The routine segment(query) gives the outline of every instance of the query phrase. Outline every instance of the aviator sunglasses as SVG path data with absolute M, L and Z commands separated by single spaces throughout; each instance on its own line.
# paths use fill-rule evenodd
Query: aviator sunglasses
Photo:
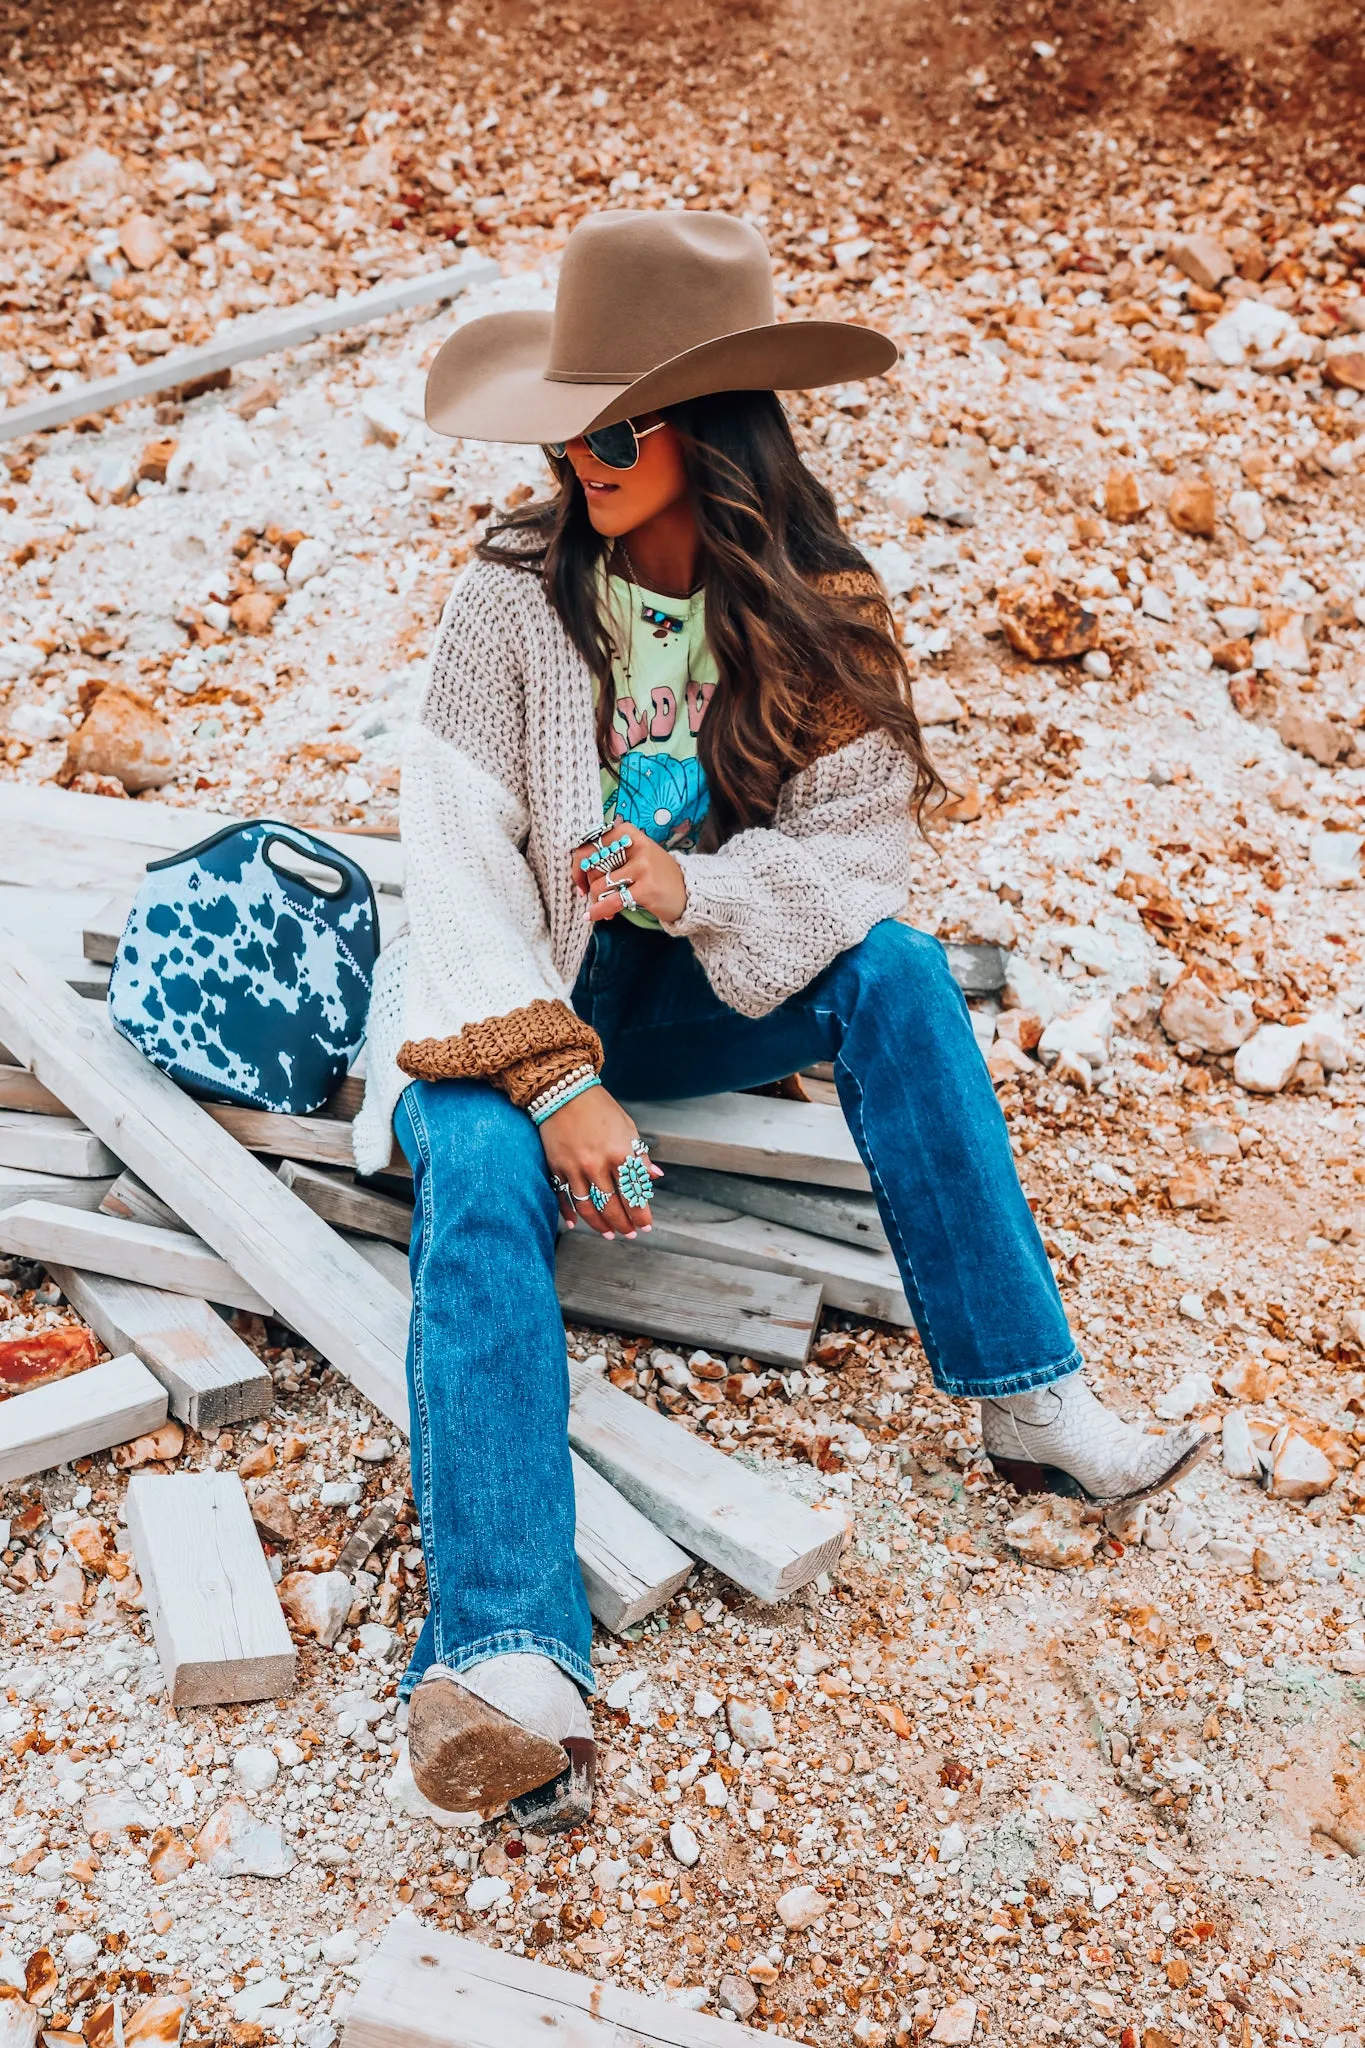
M 604 466 L 617 471 L 626 471 L 636 466 L 640 455 L 639 442 L 662 427 L 668 423 L 662 419 L 646 427 L 637 427 L 633 421 L 628 420 L 586 432 L 582 437 L 590 453 Z M 544 445 L 547 455 L 557 462 L 565 458 L 568 442 L 551 442 Z

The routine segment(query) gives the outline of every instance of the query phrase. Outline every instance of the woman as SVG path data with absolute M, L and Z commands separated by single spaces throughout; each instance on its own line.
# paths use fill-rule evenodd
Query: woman
M 584 1818 L 592 1791 L 590 1622 L 575 1556 L 565 1340 L 552 1277 L 558 1225 L 632 1237 L 649 1229 L 652 1168 L 621 1100 L 748 1088 L 829 1059 L 939 1387 L 982 1400 L 984 1443 L 1000 1471 L 1023 1487 L 1061 1486 L 1104 1502 L 1133 1501 L 1171 1484 L 1203 1451 L 1198 1429 L 1147 1438 L 1090 1394 L 965 1008 L 938 943 L 897 921 L 910 890 L 909 814 L 934 788 L 884 597 L 797 452 L 775 392 L 879 374 L 896 359 L 886 339 L 842 322 L 775 323 L 767 251 L 754 229 L 720 215 L 611 213 L 586 220 L 568 240 L 554 314 L 507 313 L 471 322 L 446 343 L 429 376 L 428 420 L 440 432 L 545 445 L 559 492 L 496 528 L 448 602 L 402 784 L 410 932 L 381 963 L 371 1023 L 372 1079 L 356 1136 L 362 1170 L 384 1165 L 391 1112 L 415 1179 L 410 1377 L 415 1485 L 431 1608 L 404 1684 L 414 1778 L 439 1807 L 490 1812 L 505 1802 L 542 1829 Z

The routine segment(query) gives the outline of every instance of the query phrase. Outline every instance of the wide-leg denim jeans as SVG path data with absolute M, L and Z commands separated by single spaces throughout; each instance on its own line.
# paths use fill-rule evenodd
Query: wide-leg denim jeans
M 597 928 L 573 1001 L 604 1041 L 603 1083 L 621 1099 L 683 1097 L 762 1085 L 823 1059 L 832 1062 L 841 1103 L 870 1179 L 936 1385 L 957 1396 L 1000 1396 L 1035 1388 L 1076 1369 L 1081 1363 L 1037 1229 L 1018 1182 L 1005 1125 L 963 1001 L 937 940 L 888 920 L 767 1017 L 746 1019 L 716 998 L 689 943 L 616 920 Z M 402 1689 L 406 1695 L 433 1660 L 458 1670 L 497 1653 L 539 1650 L 591 1691 L 591 1625 L 574 1551 L 574 1498 L 567 1440 L 568 1374 L 563 1326 L 553 1284 L 558 1214 L 538 1133 L 527 1115 L 486 1083 L 412 1082 L 399 1103 L 396 1134 L 413 1168 L 416 1206 L 411 1251 L 414 1300 L 408 1359 L 414 1487 L 428 1576 L 430 1611 Z

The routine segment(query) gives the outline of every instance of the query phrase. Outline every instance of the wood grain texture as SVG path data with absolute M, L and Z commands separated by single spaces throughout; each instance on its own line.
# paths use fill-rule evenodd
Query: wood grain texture
M 405 1249 L 410 1242 L 413 1212 L 412 1206 L 357 1185 L 351 1176 L 324 1173 L 304 1163 L 285 1158 L 278 1169 L 279 1180 L 313 1211 L 339 1229 L 386 1240 Z
M 343 2028 L 340 2048 L 755 2048 L 773 2037 L 599 1980 L 518 1957 L 467 1938 L 425 1928 L 409 1913 L 391 1920 L 360 1981 Z
M 126 1355 L 106 1360 L 70 1378 L 0 1401 L 0 1484 L 8 1484 L 79 1457 L 90 1456 L 158 1427 L 167 1415 L 167 1393 L 137 1357 Z
M 68 1115 L 35 1114 L 15 1109 L 0 1110 L 0 1165 L 73 1177 L 108 1178 L 120 1172 L 120 1162 L 108 1148 L 76 1119 Z
M 351 1168 L 354 1163 L 351 1122 L 322 1116 L 299 1116 L 255 1110 L 233 1105 L 206 1103 L 202 1106 L 209 1117 L 248 1150 L 275 1154 L 301 1161 Z
M 65 1298 L 111 1352 L 136 1354 L 167 1391 L 171 1415 L 199 1429 L 241 1422 L 270 1412 L 275 1391 L 269 1370 L 206 1301 L 59 1264 L 49 1267 Z
M 110 1186 L 98 1206 L 102 1213 L 134 1222 L 157 1225 L 166 1229 L 184 1231 L 185 1226 L 179 1217 L 133 1174 L 125 1170 Z
M 93 913 L 113 893 L 130 900 L 142 882 L 148 862 L 192 847 L 227 825 L 245 822 L 230 815 L 143 800 L 132 803 L 60 789 L 52 784 L 9 782 L 0 785 L 0 884 L 18 885 L 28 895 L 36 875 L 49 887 L 92 891 L 86 910 Z M 369 835 L 308 826 L 313 835 L 346 852 L 365 870 L 378 892 L 402 893 L 403 859 L 400 843 Z M 83 914 L 73 925 L 74 953 L 80 954 Z
M 841 1110 L 833 1106 L 734 1093 L 676 1101 L 623 1103 L 660 1164 L 676 1163 L 766 1178 L 869 1191 L 870 1181 Z
M 74 1177 L 47 1174 L 16 1167 L 0 1169 L 0 1213 L 34 1200 L 90 1211 L 97 1210 L 115 1182 L 104 1178 Z
M 40 870 L 35 862 L 23 876 L 7 872 L 0 881 L 0 932 L 35 951 L 49 966 L 80 993 L 102 995 L 108 986 L 108 968 L 90 962 L 83 953 L 82 931 L 85 920 L 95 912 L 108 891 L 100 886 L 88 886 L 97 879 L 89 874 L 83 878 L 87 886 L 50 887 L 46 863 Z M 69 882 L 79 879 L 73 875 L 64 877 Z
M 896 1263 L 889 1251 L 872 1250 L 770 1221 L 686 1194 L 671 1192 L 673 1173 L 655 1191 L 651 1245 L 665 1251 L 751 1269 L 792 1275 L 821 1285 L 824 1305 L 910 1328 L 914 1325 Z M 722 1184 L 735 1177 L 707 1173 L 706 1182 Z
M 748 1356 L 765 1363 L 799 1367 L 807 1357 L 820 1312 L 820 1284 L 769 1271 L 743 1268 L 655 1249 L 651 1242 L 607 1241 L 586 1230 L 560 1235 L 556 1265 L 556 1285 L 562 1310 L 567 1318 Z
M 129 1166 L 263 1298 L 282 1321 L 320 1351 L 389 1419 L 407 1429 L 405 1358 L 408 1316 L 403 1299 L 192 1100 L 113 1030 L 103 1012 L 81 1001 L 30 957 L 16 952 L 0 959 L 0 1037 L 30 1070 L 119 1152 Z
M 196 1296 L 260 1314 L 272 1313 L 268 1300 L 246 1284 L 205 1242 L 190 1233 L 132 1222 L 97 1212 L 82 1212 L 32 1200 L 0 1214 L 0 1252 L 27 1257 L 46 1265 L 63 1264 L 187 1296 Z
M 887 1252 L 890 1246 L 873 1196 L 850 1190 L 831 1189 L 675 1164 L 667 1170 L 666 1193 L 691 1196 L 801 1231 L 847 1243 L 865 1250 Z
M 128 1485 L 127 1519 L 149 1617 L 172 1707 L 280 1698 L 295 1688 L 296 1656 L 240 1479 L 234 1474 L 211 1472 L 173 1475 L 136 1474 Z
M 24 1067 L 16 1065 L 0 1065 L 0 1108 L 65 1118 L 68 1114 L 63 1104 L 37 1081 Z
M 618 1635 L 664 1605 L 691 1578 L 694 1562 L 591 1466 L 571 1451 L 576 1509 L 575 1548 L 591 1613 L 608 1630 Z
M 787 1492 L 778 1479 L 754 1471 L 579 1365 L 571 1365 L 570 1443 L 578 1453 L 673 1540 L 767 1603 L 782 1600 L 833 1565 L 846 1536 L 846 1520 L 832 1508 L 806 1504 Z

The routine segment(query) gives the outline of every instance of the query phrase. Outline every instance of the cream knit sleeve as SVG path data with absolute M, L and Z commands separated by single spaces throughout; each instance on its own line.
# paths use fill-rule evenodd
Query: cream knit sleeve
M 544 903 L 525 854 L 530 821 L 527 791 L 526 666 L 520 572 L 477 562 L 455 588 L 438 633 L 423 710 L 407 742 L 402 781 L 402 821 L 409 933 L 405 996 L 406 1018 L 421 1019 L 420 1037 L 409 1030 L 396 1055 L 401 1070 L 417 1079 L 488 1078 L 522 1103 L 573 1064 L 600 1064 L 600 1044 L 570 1007 L 570 991 L 555 968 Z
M 689 939 L 717 995 L 742 1015 L 760 1017 L 803 988 L 841 952 L 860 942 L 875 923 L 905 911 L 911 879 L 909 804 L 912 772 L 904 753 L 882 732 L 869 731 L 837 750 L 820 756 L 784 786 L 773 826 L 742 831 L 715 853 L 677 855 L 689 892 L 684 915 L 666 930 Z

